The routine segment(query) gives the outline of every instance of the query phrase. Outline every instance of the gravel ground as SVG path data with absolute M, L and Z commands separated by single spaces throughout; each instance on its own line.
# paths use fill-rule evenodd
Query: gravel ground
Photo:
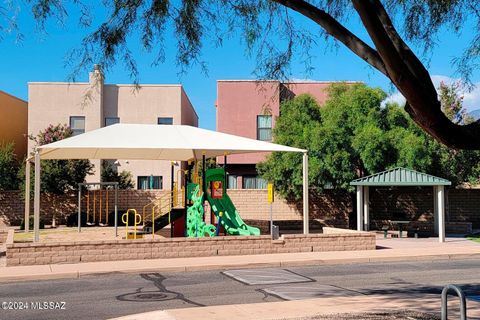
M 436 316 L 422 313 L 406 311 L 401 312 L 387 313 L 374 313 L 352 314 L 321 315 L 312 317 L 304 318 L 299 318 L 296 320 L 440 320 L 440 318 Z

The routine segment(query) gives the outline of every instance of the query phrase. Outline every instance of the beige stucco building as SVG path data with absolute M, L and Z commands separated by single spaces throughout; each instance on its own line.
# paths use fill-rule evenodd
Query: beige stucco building
M 189 99 L 181 85 L 156 85 L 142 84 L 137 89 L 134 85 L 114 84 L 105 84 L 103 74 L 98 66 L 90 73 L 89 82 L 85 83 L 34 82 L 28 84 L 29 94 L 28 133 L 36 135 L 51 124 L 68 124 L 73 130 L 75 135 L 119 122 L 124 123 L 155 124 L 163 125 L 180 124 L 198 126 L 198 117 Z M 128 170 L 133 174 L 136 188 L 170 189 L 170 161 L 145 161 L 122 159 L 117 162 L 119 171 Z M 95 174 L 87 178 L 88 182 L 100 182 L 100 161 L 94 160 Z M 29 141 L 29 149 L 33 148 L 33 143 Z
M 0 144 L 13 143 L 15 144 L 15 153 L 18 160 L 22 160 L 25 158 L 27 151 L 27 126 L 28 106 L 27 102 L 4 92 L 0 90 Z

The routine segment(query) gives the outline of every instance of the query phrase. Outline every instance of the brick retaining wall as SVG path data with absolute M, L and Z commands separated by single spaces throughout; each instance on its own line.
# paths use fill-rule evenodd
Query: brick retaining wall
M 343 192 L 327 190 L 322 193 L 318 193 L 311 191 L 309 200 L 310 210 L 310 219 L 321 221 L 323 225 L 348 228 L 349 213 L 353 211 L 351 194 Z M 229 189 L 228 194 L 241 216 L 245 220 L 270 220 L 270 205 L 267 200 L 267 190 L 257 189 Z M 303 218 L 303 203 L 301 200 L 296 202 L 292 201 L 288 201 L 276 195 L 272 208 L 274 221 L 301 221 Z
M 350 250 L 372 250 L 376 248 L 375 235 L 364 232 L 354 232 L 354 233 L 298 235 L 286 235 L 281 239 L 272 241 L 270 236 L 236 236 L 205 238 L 178 238 L 151 240 L 139 240 L 90 241 L 65 243 L 43 243 L 39 244 L 27 243 L 21 243 L 7 244 L 7 266 L 71 263 L 120 260 L 169 258 L 240 255 L 304 252 L 343 251 Z
M 421 221 L 433 223 L 433 200 L 432 187 L 399 187 L 397 188 L 370 188 L 370 215 L 371 220 L 402 220 Z M 462 230 L 468 232 L 469 226 L 464 224 L 455 224 L 458 222 L 468 222 L 472 223 L 473 228 L 480 228 L 480 189 L 460 189 L 446 188 L 446 221 L 453 227 L 452 232 L 456 233 Z
M 447 207 L 447 220 L 459 222 L 471 222 L 474 228 L 480 228 L 480 189 L 451 189 L 447 191 L 448 196 L 446 205 Z
M 310 198 L 310 219 L 321 220 L 323 225 L 342 227 L 348 227 L 348 214 L 352 211 L 350 194 L 340 192 L 327 192 L 320 194 L 311 192 Z M 231 190 L 227 192 L 244 220 L 269 220 L 269 207 L 266 190 Z M 52 217 L 56 215 L 57 223 L 64 224 L 68 215 L 77 212 L 78 195 L 73 193 L 63 195 L 41 194 L 41 215 L 46 224 L 50 224 Z M 1 191 L 0 196 L 0 217 L 11 225 L 19 225 L 24 215 L 24 202 L 21 191 Z M 140 190 L 119 190 L 118 199 L 118 209 L 135 208 L 140 214 L 143 206 L 151 202 L 156 197 L 160 197 L 169 191 L 163 190 L 150 191 Z M 273 205 L 274 219 L 284 221 L 302 221 L 302 202 L 290 202 L 277 196 Z M 110 190 L 109 197 L 109 211 L 113 211 L 114 199 L 114 193 Z M 86 211 L 86 199 L 85 194 L 82 198 L 82 212 Z M 105 193 L 102 198 L 102 208 L 105 208 Z M 92 211 L 93 194 L 90 198 L 90 207 Z M 33 208 L 33 199 L 30 206 Z M 97 197 L 96 206 L 99 202 Z
M 54 214 L 59 224 L 64 224 L 69 215 L 78 211 L 78 193 L 73 193 L 63 194 L 63 195 L 43 193 L 41 196 L 41 216 L 44 220 L 46 224 L 50 224 Z M 21 191 L 0 191 L 0 219 L 11 225 L 20 225 L 24 215 L 24 201 Z M 163 190 L 118 190 L 118 209 L 122 210 L 130 208 L 134 208 L 141 214 L 143 206 L 149 203 L 157 197 L 160 197 L 169 191 Z M 109 191 L 108 211 L 114 211 L 114 191 Z M 82 211 L 86 213 L 86 194 L 82 195 Z M 103 192 L 102 199 L 102 215 L 105 215 L 105 206 L 106 196 Z M 93 211 L 93 194 L 91 194 L 90 201 L 90 210 Z M 97 192 L 96 205 L 98 211 L 99 201 L 98 194 Z M 33 215 L 33 198 L 30 203 Z
M 433 200 L 431 187 L 418 188 L 410 187 L 398 188 L 371 188 L 370 194 L 371 206 L 371 220 L 398 220 L 402 217 L 409 220 L 432 222 Z M 349 216 L 354 210 L 354 205 L 351 194 L 327 190 L 320 194 L 312 192 L 310 196 L 310 219 L 321 226 L 349 227 Z M 471 222 L 474 228 L 480 228 L 480 189 L 447 189 L 446 214 L 447 222 Z M 269 205 L 267 201 L 267 190 L 229 189 L 228 193 L 244 220 L 255 221 L 264 221 L 269 220 Z M 41 213 L 48 225 L 54 213 L 60 224 L 65 223 L 65 217 L 77 210 L 77 195 L 72 193 L 63 195 L 42 194 Z M 24 216 L 24 202 L 19 191 L 1 191 L 0 196 L 0 220 L 4 220 L 11 225 L 19 225 Z M 144 205 L 168 191 L 119 190 L 119 209 L 124 209 L 132 207 L 140 211 Z M 295 226 L 295 221 L 302 221 L 302 201 L 296 202 L 288 201 L 277 196 L 273 205 L 274 220 L 288 222 Z M 109 206 L 113 211 L 113 192 L 110 193 Z M 82 204 L 85 209 L 86 202 L 84 196 Z M 31 206 L 33 208 L 33 200 Z

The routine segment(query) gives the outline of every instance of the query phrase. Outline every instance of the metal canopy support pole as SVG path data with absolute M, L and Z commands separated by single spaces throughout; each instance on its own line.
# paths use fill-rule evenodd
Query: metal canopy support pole
M 78 231 L 80 234 L 81 230 L 81 201 L 82 193 L 81 191 L 83 184 L 79 183 L 78 188 L 79 188 L 78 191 Z
M 39 240 L 40 215 L 40 185 L 41 181 L 40 178 L 41 174 L 40 157 L 38 151 L 35 154 L 35 165 L 34 188 L 34 242 L 38 242 Z
M 118 181 L 115 185 L 115 202 L 114 211 L 115 217 L 114 215 L 115 232 L 115 236 L 118 237 Z
M 443 185 L 441 186 L 437 186 L 437 194 L 436 192 L 438 207 L 438 215 L 439 235 L 439 242 L 443 243 L 444 241 L 445 243 L 445 198 L 444 187 Z
M 357 186 L 356 191 L 356 195 L 357 215 L 357 229 L 358 231 L 362 231 L 363 229 L 363 187 L 361 186 Z
M 303 155 L 303 233 L 308 235 L 309 231 L 309 192 L 308 171 L 308 155 L 306 151 Z
M 433 204 L 434 206 L 433 213 L 434 232 L 438 237 L 439 233 L 439 229 L 438 210 L 438 205 L 437 190 L 437 186 L 433 186 Z
M 202 192 L 205 193 L 207 188 L 206 187 L 206 179 L 205 175 L 206 171 L 206 157 L 204 152 L 202 155 Z
M 172 160 L 171 165 L 171 196 L 170 207 L 170 211 L 169 215 L 170 215 L 172 210 L 173 210 L 173 205 L 175 192 L 174 191 L 174 166 L 175 164 Z M 174 234 L 173 230 L 173 227 L 174 223 L 169 221 L 170 222 L 170 236 L 172 239 Z M 169 219 L 170 221 L 170 216 L 169 217 Z M 154 223 L 153 220 L 152 223 Z M 177 200 L 176 198 L 175 201 Z
M 369 213 L 369 186 L 364 186 L 363 188 L 364 196 L 363 205 L 364 225 L 364 229 L 365 231 L 369 231 L 370 220 Z
M 206 185 L 206 159 L 205 152 L 203 152 L 202 155 L 202 183 L 203 201 L 202 205 L 204 209 L 205 207 L 206 191 L 207 188 Z M 205 210 L 204 210 L 203 220 L 205 223 Z
M 24 232 L 28 233 L 30 228 L 30 180 L 31 168 L 30 170 L 31 165 L 29 160 L 27 158 L 26 162 L 25 173 L 25 206 L 24 227 Z
M 190 172 L 190 163 L 187 162 L 187 165 L 184 176 L 184 223 L 184 235 L 186 238 L 187 232 L 187 222 L 188 204 L 188 192 L 187 187 L 189 182 Z
M 224 166 L 223 164 L 224 172 L 224 176 L 225 174 L 224 179 L 225 180 L 224 183 L 225 183 L 224 190 L 227 190 L 228 188 L 228 184 L 227 167 L 227 153 L 224 153 Z

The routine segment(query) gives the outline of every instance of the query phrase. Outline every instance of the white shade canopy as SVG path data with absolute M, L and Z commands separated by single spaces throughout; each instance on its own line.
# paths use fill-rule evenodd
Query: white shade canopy
M 88 132 L 56 142 L 38 147 L 40 159 L 117 159 L 140 160 L 160 160 L 185 161 L 195 158 L 200 158 L 204 154 L 208 158 L 230 154 L 235 154 L 261 152 L 308 152 L 305 150 L 276 144 L 184 125 L 117 124 L 116 124 Z

